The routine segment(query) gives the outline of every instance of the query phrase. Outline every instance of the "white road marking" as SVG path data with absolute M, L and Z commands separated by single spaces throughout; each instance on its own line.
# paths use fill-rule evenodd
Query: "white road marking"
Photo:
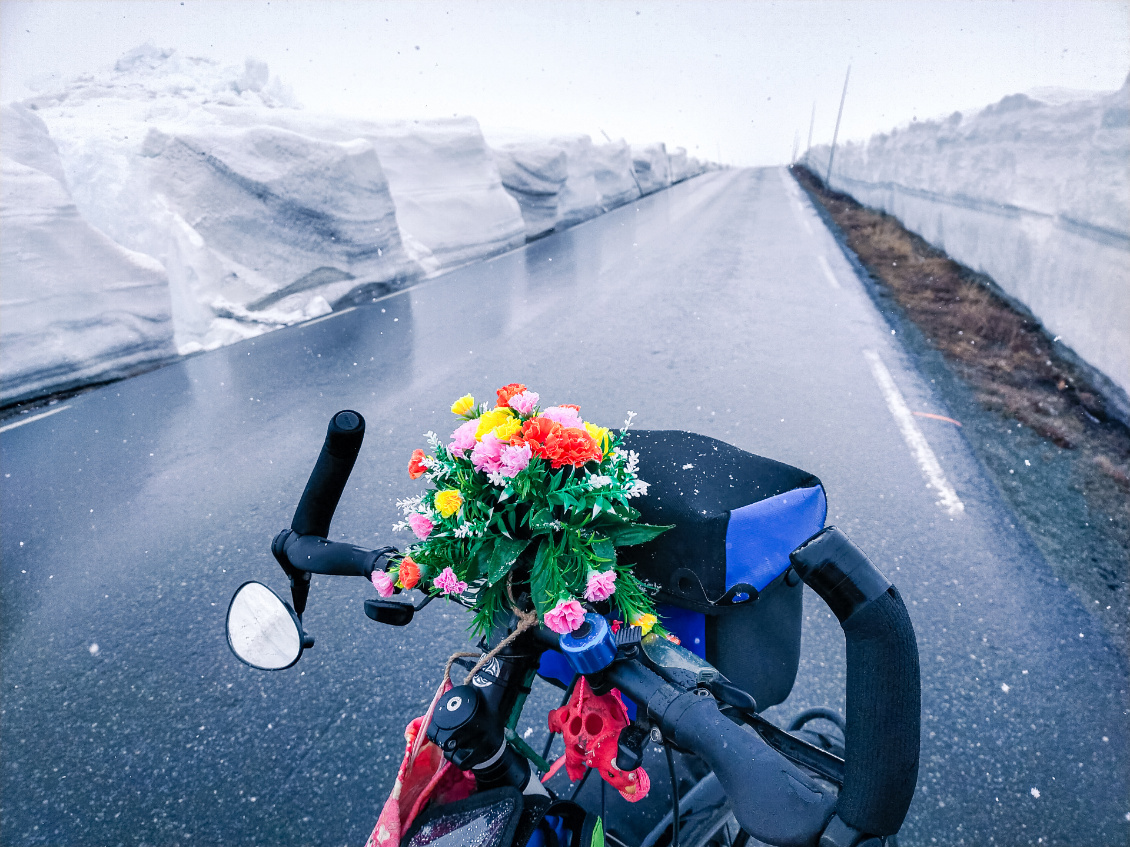
M 332 318 L 339 317 L 353 311 L 357 307 L 349 307 L 339 311 L 334 311 L 305 322 L 301 323 L 300 326 L 307 327 L 311 326 L 320 322 L 328 320 Z
M 826 259 L 823 255 L 818 255 L 818 262 L 826 278 L 833 288 L 838 289 L 842 288 Z
M 803 226 L 809 235 L 814 234 L 805 212 L 804 206 L 798 194 L 800 189 L 783 168 L 779 173 L 787 193 L 790 199 L 790 205 L 795 217 Z
M 13 429 L 18 427 L 50 416 L 69 408 L 68 404 L 36 415 L 34 415 L 0 427 L 0 433 Z
M 915 421 L 913 416 L 889 372 L 876 352 L 872 350 L 864 350 L 863 355 L 868 361 L 873 375 L 908 447 L 918 463 L 929 485 L 935 489 L 939 495 L 938 504 L 952 516 L 964 512 L 964 505 L 947 479 L 935 455 Z

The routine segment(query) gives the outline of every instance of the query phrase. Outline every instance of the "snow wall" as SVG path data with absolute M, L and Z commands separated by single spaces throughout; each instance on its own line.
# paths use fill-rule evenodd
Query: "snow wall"
M 830 185 L 866 205 L 887 212 L 954 259 L 992 278 L 1006 293 L 1027 307 L 1050 331 L 1123 393 L 1113 400 L 1125 409 L 1130 391 L 1130 80 L 1120 91 L 1061 103 L 1053 96 L 1012 95 L 970 116 L 957 113 L 944 120 L 920 122 L 836 149 Z M 823 179 L 827 173 L 829 147 L 811 149 L 804 163 Z
M 127 53 L 107 73 L 82 75 L 58 89 L 3 108 L 0 125 L 3 171 L 0 204 L 5 229 L 0 258 L 0 405 L 128 374 L 176 356 L 225 345 L 382 295 L 429 276 L 512 249 L 539 235 L 583 221 L 641 196 L 638 156 L 624 141 L 595 146 L 587 135 L 516 139 L 491 149 L 475 119 L 380 120 L 320 114 L 299 108 L 289 91 L 256 59 L 236 68 L 146 45 Z M 673 167 L 662 144 L 646 146 L 647 194 L 707 169 L 680 153 Z

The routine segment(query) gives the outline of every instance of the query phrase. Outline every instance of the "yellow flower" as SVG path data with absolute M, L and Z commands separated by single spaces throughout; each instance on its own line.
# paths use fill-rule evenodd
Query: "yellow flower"
M 462 416 L 474 408 L 474 397 L 470 394 L 466 394 L 455 401 L 451 407 L 451 412 L 456 415 Z
M 463 502 L 463 498 L 458 490 L 450 489 L 437 492 L 434 499 L 435 507 L 444 518 L 448 518 L 455 514 L 460 508 Z
M 508 419 L 513 417 L 514 413 L 507 407 L 496 408 L 479 416 L 479 423 L 476 432 L 476 440 L 482 440 L 483 436 L 492 431 Z
M 493 430 L 495 436 L 501 441 L 508 442 L 512 436 L 521 431 L 522 427 L 521 421 L 515 417 L 510 417 L 505 421 Z
M 630 621 L 631 625 L 641 627 L 643 636 L 649 634 L 658 621 L 655 615 L 646 613 L 632 617 Z
M 609 429 L 587 422 L 583 425 L 588 433 L 598 445 L 601 449 L 603 453 L 607 453 L 610 444 Z

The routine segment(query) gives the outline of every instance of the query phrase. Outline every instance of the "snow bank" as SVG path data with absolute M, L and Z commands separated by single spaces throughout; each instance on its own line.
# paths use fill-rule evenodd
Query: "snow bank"
M 869 206 L 884 210 L 955 259 L 991 277 L 1007 293 L 1026 305 L 1051 332 L 1125 392 L 1130 393 L 1130 168 L 1130 80 L 1119 92 L 1080 99 L 1013 95 L 968 117 L 957 113 L 944 120 L 917 123 L 836 149 L 831 185 Z M 820 146 L 809 153 L 805 163 L 823 178 L 830 150 Z
M 635 146 L 631 147 L 634 173 L 642 193 L 646 195 L 670 186 L 672 182 L 671 178 L 669 158 L 664 143 L 658 143 L 639 147 Z
M 536 140 L 520 138 L 491 150 L 474 118 L 399 121 L 319 114 L 298 108 L 291 93 L 256 59 L 234 67 L 146 45 L 128 53 L 103 74 L 86 74 L 4 111 L 4 360 L 0 375 L 0 403 L 83 380 L 107 378 L 163 357 L 214 348 L 328 312 L 336 305 L 364 301 L 430 275 L 516 247 L 549 230 L 570 226 L 639 196 L 631 152 L 624 142 L 597 147 L 583 134 Z M 662 144 L 645 148 L 651 191 L 670 183 L 670 168 Z
M 560 146 L 566 156 L 567 178 L 559 204 L 558 229 L 571 226 L 599 215 L 602 211 L 595 178 L 595 151 L 591 136 L 580 134 L 553 138 L 554 143 Z
M 8 403 L 43 392 L 122 375 L 175 355 L 168 277 L 158 261 L 120 246 L 83 220 L 65 185 L 62 165 L 44 124 L 34 113 L 16 104 L 0 109 L 4 131 L 0 139 L 0 219 L 3 223 L 0 260 L 2 322 L 0 326 L 0 403 Z
M 494 157 L 504 187 L 518 203 L 524 222 L 526 237 L 532 239 L 551 231 L 557 226 L 562 193 L 568 179 L 567 153 L 559 146 L 543 142 L 528 141 L 503 144 L 494 149 Z
M 630 147 L 625 141 L 621 140 L 594 147 L 594 178 L 601 208 L 605 212 L 641 197 L 641 190 L 634 176 L 633 161 Z

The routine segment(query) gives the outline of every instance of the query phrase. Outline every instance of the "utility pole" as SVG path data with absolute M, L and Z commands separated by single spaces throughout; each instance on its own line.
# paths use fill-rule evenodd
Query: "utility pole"
M 808 142 L 807 142 L 805 158 L 807 164 L 807 158 L 808 154 L 811 149 L 815 114 L 815 100 L 813 100 L 810 122 L 810 127 L 808 135 Z
M 826 177 L 825 184 L 830 190 L 830 181 L 839 128 L 850 74 L 851 65 L 849 64 L 845 77 L 845 81 L 835 127 Z

